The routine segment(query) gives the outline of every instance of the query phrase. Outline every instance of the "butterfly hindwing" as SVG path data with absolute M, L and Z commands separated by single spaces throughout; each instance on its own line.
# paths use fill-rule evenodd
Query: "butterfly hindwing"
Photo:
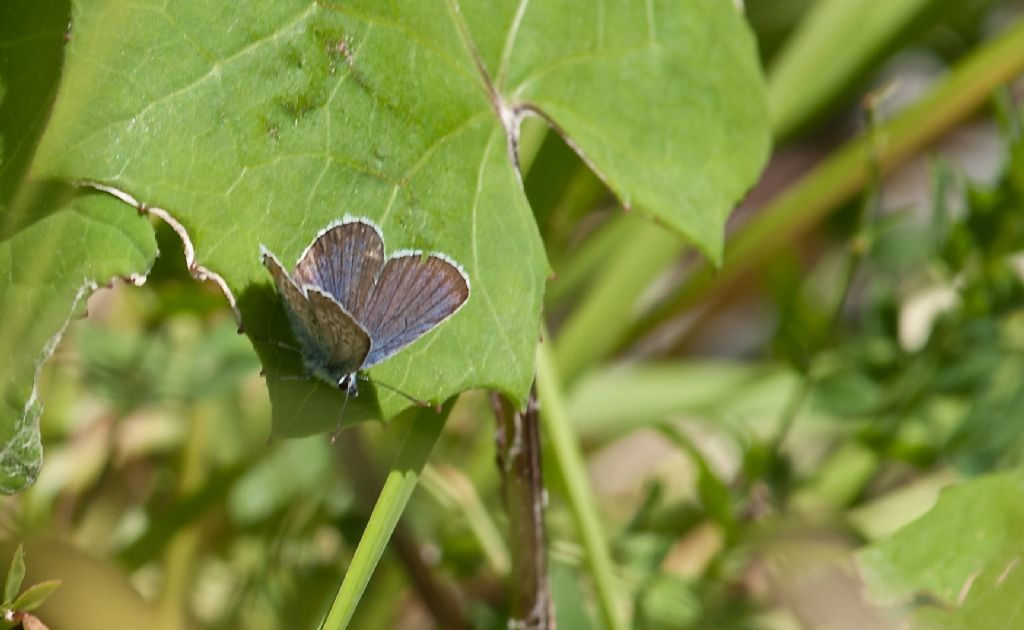
M 359 320 L 369 332 L 372 343 L 363 367 L 367 368 L 388 358 L 455 313 L 469 298 L 469 285 L 466 276 L 456 265 L 437 255 L 424 256 L 422 252 L 411 252 L 390 258 L 386 262 L 367 305 Z
M 297 332 L 302 331 L 314 342 L 320 338 L 319 326 L 312 308 L 302 290 L 298 287 L 273 253 L 264 249 L 262 253 L 262 261 L 271 274 L 278 292 L 282 297 L 282 301 L 293 327 Z M 305 344 L 304 340 L 299 340 Z
M 370 337 L 365 329 L 356 322 L 333 297 L 315 287 L 307 286 L 305 288 L 310 304 L 315 312 L 320 331 L 322 348 L 325 352 L 322 359 L 323 363 L 319 367 L 335 380 L 358 370 L 363 364 L 370 349 Z
M 384 247 L 382 238 L 376 227 L 366 221 L 354 220 L 325 229 L 311 244 L 303 254 L 296 267 L 295 278 L 299 284 L 319 287 L 345 308 L 347 313 L 358 321 L 364 321 L 363 313 L 376 281 L 384 265 Z

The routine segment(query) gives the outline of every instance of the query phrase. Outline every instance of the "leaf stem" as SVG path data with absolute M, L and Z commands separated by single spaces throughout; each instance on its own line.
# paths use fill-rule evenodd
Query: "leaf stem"
M 462 614 L 460 598 L 453 586 L 449 583 L 427 563 L 422 554 L 423 545 L 418 541 L 412 530 L 401 519 L 395 526 L 389 541 L 394 555 L 423 604 L 439 627 L 455 630 L 469 627 Z M 378 464 L 370 454 L 363 435 L 363 427 L 356 426 L 346 433 L 346 438 L 337 443 L 337 455 L 354 487 L 357 500 L 366 513 L 371 513 L 383 485 Z M 421 471 L 420 483 L 426 485 L 429 465 Z
M 438 414 L 429 409 L 420 409 L 417 415 L 406 424 L 402 445 L 384 484 L 332 606 L 321 627 L 324 630 L 339 630 L 346 628 L 381 556 L 418 481 L 421 472 L 443 428 L 453 404 L 450 400 Z
M 555 461 L 564 482 L 571 511 L 583 545 L 597 595 L 600 611 L 606 627 L 612 630 L 625 628 L 617 603 L 612 561 L 586 471 L 583 455 L 574 429 L 567 414 L 557 366 L 550 344 L 542 343 L 538 346 L 536 386 L 545 433 L 551 447 Z M 545 330 L 544 337 L 550 339 Z

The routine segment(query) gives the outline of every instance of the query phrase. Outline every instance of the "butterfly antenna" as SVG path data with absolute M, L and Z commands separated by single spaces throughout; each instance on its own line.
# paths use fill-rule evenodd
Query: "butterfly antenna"
M 379 387 L 382 387 L 405 398 L 417 406 L 427 408 L 432 407 L 439 411 L 439 406 L 430 404 L 429 402 L 416 398 L 405 392 L 395 387 L 377 380 L 370 379 L 369 377 L 359 374 L 358 378 Z
M 349 398 L 346 394 L 343 404 L 339 413 L 337 417 L 336 425 L 334 430 L 331 435 L 330 440 L 331 444 L 335 443 L 340 432 L 342 419 L 343 419 Z

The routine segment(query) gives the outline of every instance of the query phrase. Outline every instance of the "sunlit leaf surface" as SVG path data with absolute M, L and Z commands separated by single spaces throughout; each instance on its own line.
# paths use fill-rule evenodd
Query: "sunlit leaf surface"
M 522 402 L 531 382 L 541 300 L 548 269 L 541 241 L 515 166 L 514 148 L 519 117 L 539 113 L 560 130 L 628 206 L 687 236 L 713 259 L 720 256 L 724 218 L 761 167 L 768 147 L 761 78 L 751 37 L 733 3 L 717 1 L 612 3 L 538 2 L 265 2 L 243 5 L 203 1 L 168 4 L 106 0 L 76 5 L 61 92 L 35 164 L 40 175 L 110 187 L 180 223 L 195 252 L 195 270 L 222 277 L 267 366 L 278 435 L 305 434 L 334 426 L 342 396 L 325 385 L 277 379 L 301 371 L 295 354 L 262 340 L 291 341 L 278 299 L 257 256 L 262 242 L 290 265 L 322 227 L 346 214 L 369 217 L 382 227 L 388 252 L 407 248 L 440 251 L 460 262 L 471 278 L 471 298 L 459 314 L 371 372 L 371 377 L 422 399 L 437 401 L 471 387 L 496 388 Z M 347 406 L 346 422 L 376 414 L 369 393 Z M 410 402 L 380 390 L 381 415 L 388 418 Z

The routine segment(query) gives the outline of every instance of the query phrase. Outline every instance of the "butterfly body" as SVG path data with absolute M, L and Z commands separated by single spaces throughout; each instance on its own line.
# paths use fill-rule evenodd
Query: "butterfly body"
M 380 229 L 366 218 L 346 218 L 322 230 L 301 255 L 293 272 L 289 273 L 273 253 L 261 246 L 262 262 L 269 270 L 286 309 L 292 329 L 300 345 L 304 363 L 308 372 L 333 384 L 351 396 L 357 394 L 356 374 L 387 359 L 456 313 L 469 298 L 469 279 L 456 263 L 442 254 L 417 251 L 399 251 L 387 258 Z

